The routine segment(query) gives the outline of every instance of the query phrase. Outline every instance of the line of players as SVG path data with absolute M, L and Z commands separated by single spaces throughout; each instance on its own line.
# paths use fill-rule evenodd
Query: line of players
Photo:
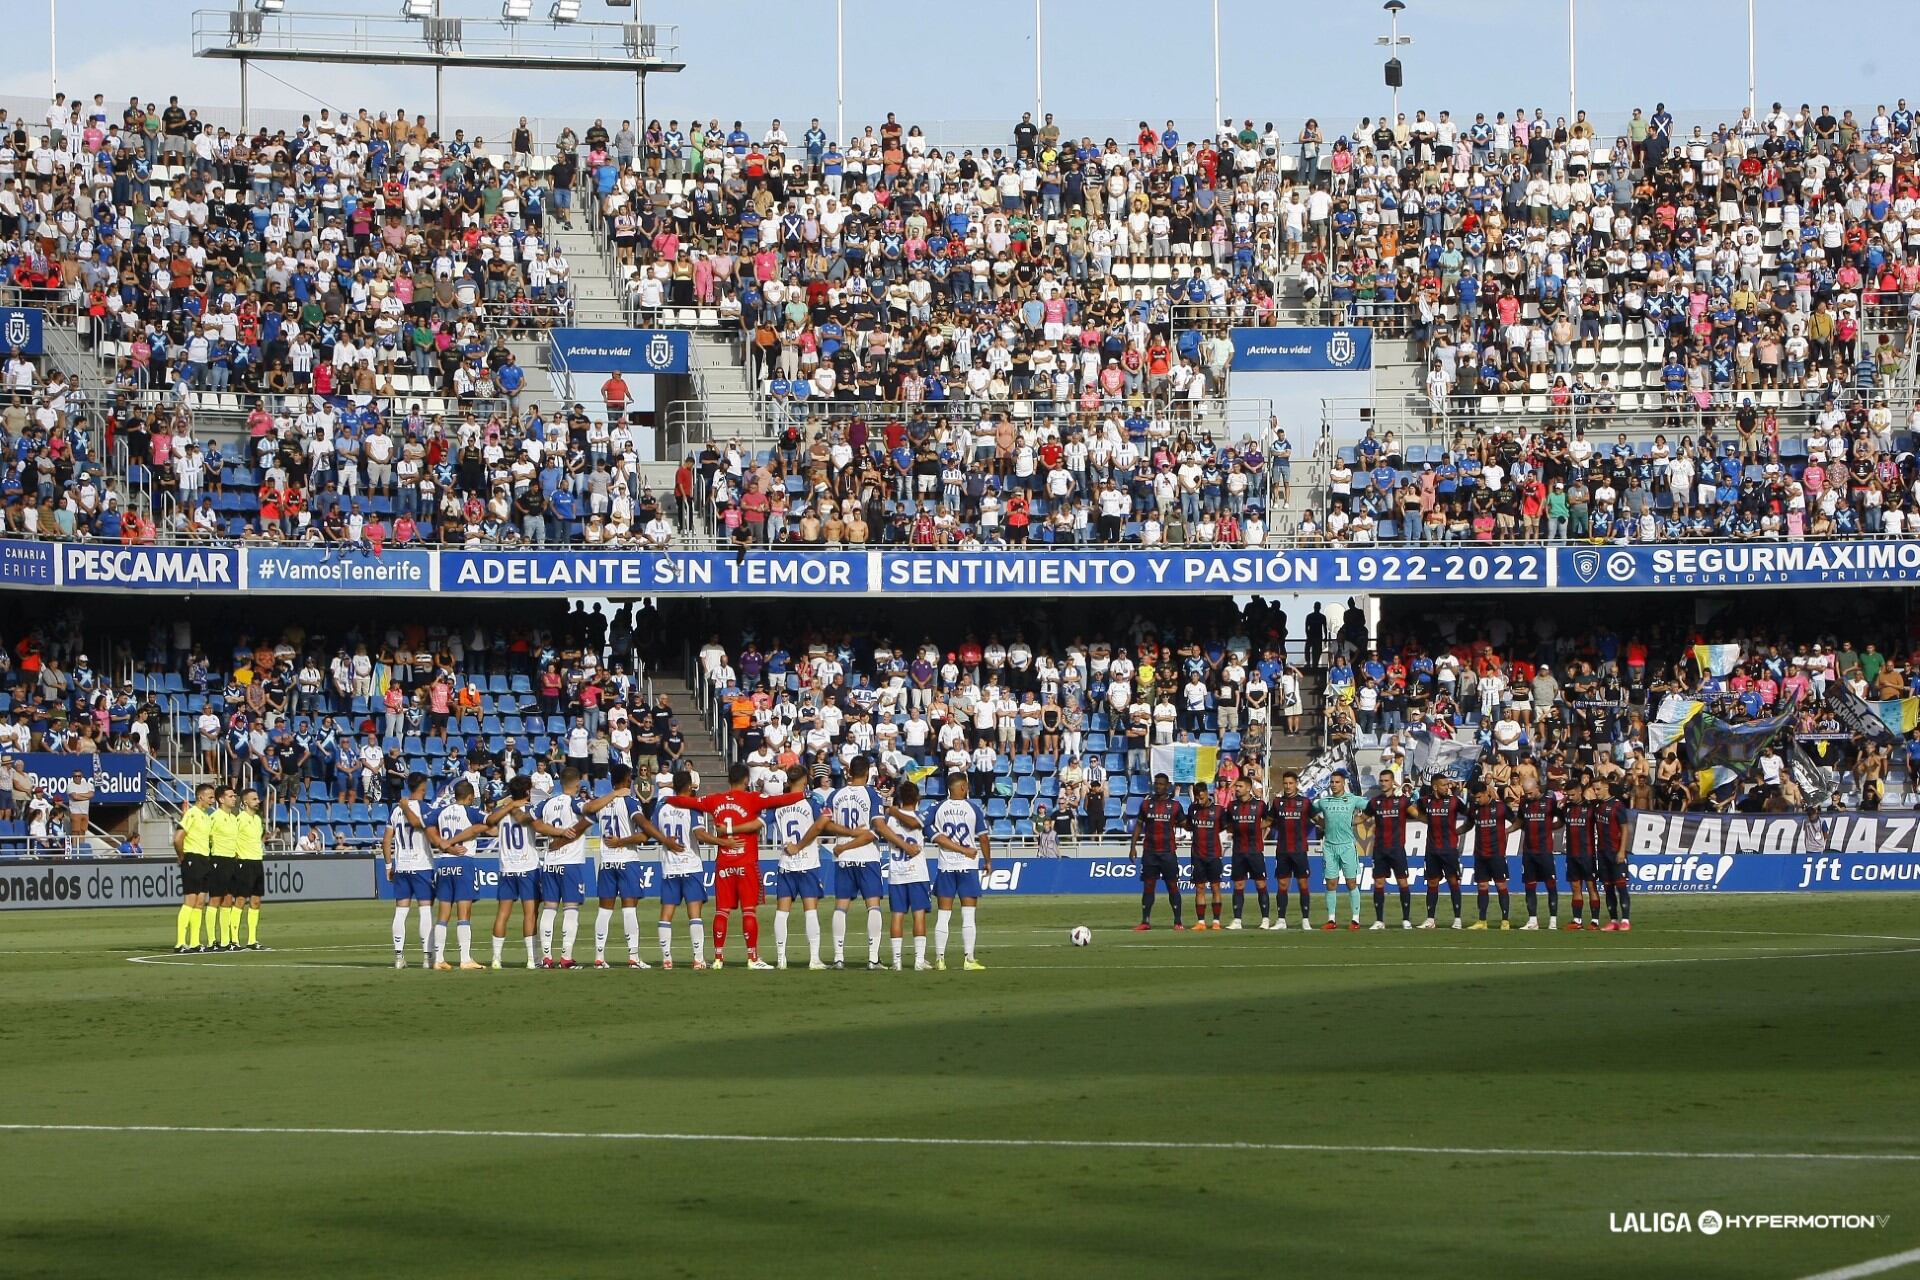
M 454 969 L 447 945 L 451 925 L 461 969 L 502 968 L 510 923 L 517 905 L 527 968 L 573 968 L 580 909 L 587 898 L 587 835 L 597 825 L 600 841 L 593 968 L 604 969 L 614 910 L 620 910 L 630 969 L 643 969 L 638 912 L 656 857 L 660 868 L 657 937 L 661 968 L 672 969 L 673 918 L 684 907 L 693 969 L 706 970 L 704 847 L 714 850 L 713 969 L 722 968 L 733 912 L 740 910 L 748 969 L 786 969 L 790 911 L 801 906 L 810 970 L 845 969 L 848 916 L 855 901 L 866 906 L 867 968 L 881 970 L 881 938 L 890 938 L 892 969 L 903 969 L 904 938 L 910 927 L 916 970 L 944 970 L 954 908 L 959 906 L 964 969 L 983 970 L 976 951 L 981 874 L 993 866 L 987 819 L 961 772 L 948 777 L 945 799 L 922 805 L 914 782 L 899 782 L 890 801 L 870 783 L 870 761 L 860 757 L 847 765 L 847 783 L 822 798 L 806 790 L 807 770 L 798 765 L 787 772 L 788 792 L 769 796 L 749 790 L 747 766 L 733 765 L 727 789 L 701 798 L 694 774 L 682 771 L 648 814 L 625 767 L 614 768 L 606 794 L 589 797 L 575 768 L 562 771 L 557 792 L 537 797 L 528 778 L 515 777 L 501 801 L 485 812 L 475 807 L 481 776 L 472 768 L 429 802 L 427 776 L 414 772 L 389 816 L 381 851 L 397 899 L 392 929 L 395 968 L 406 968 L 407 919 L 417 910 L 422 968 Z M 473 851 L 483 843 L 498 864 L 490 966 L 472 958 L 472 910 L 482 896 Z M 769 834 L 779 850 L 773 963 L 759 951 L 760 836 Z M 823 961 L 819 914 L 829 869 L 833 878 L 832 963 Z M 934 913 L 933 960 L 927 954 L 928 912 Z M 890 928 L 883 919 L 882 901 L 891 905 Z
M 1361 855 L 1372 855 L 1373 930 L 1385 930 L 1387 885 L 1397 886 L 1403 929 L 1414 929 L 1407 846 L 1410 822 L 1425 824 L 1426 915 L 1417 928 L 1437 929 L 1441 886 L 1449 890 L 1453 929 L 1487 930 L 1490 897 L 1497 895 L 1500 930 L 1510 930 L 1508 835 L 1517 831 L 1528 915 L 1522 931 L 1538 930 L 1538 892 L 1545 887 L 1549 930 L 1558 930 L 1559 880 L 1554 851 L 1556 829 L 1565 831 L 1565 862 L 1573 915 L 1567 930 L 1630 931 L 1630 893 L 1624 844 L 1626 804 L 1617 789 L 1585 772 L 1567 793 L 1480 781 L 1464 799 L 1448 776 L 1436 776 L 1419 795 L 1402 790 L 1391 770 L 1382 773 L 1377 794 L 1365 799 L 1350 791 L 1345 771 L 1335 772 L 1326 793 L 1311 799 L 1300 793 L 1297 772 L 1283 773 L 1278 796 L 1262 802 L 1244 777 L 1235 782 L 1231 804 L 1215 805 L 1208 787 L 1197 787 L 1190 806 L 1176 799 L 1168 775 L 1158 775 L 1133 824 L 1128 853 L 1130 866 L 1144 853 L 1141 919 L 1134 931 L 1149 930 L 1158 883 L 1166 886 L 1176 930 L 1184 930 L 1176 843 L 1181 830 L 1191 835 L 1191 875 L 1196 901 L 1194 930 L 1221 929 L 1222 885 L 1227 878 L 1224 840 L 1232 840 L 1232 929 L 1241 929 L 1247 883 L 1257 888 L 1260 929 L 1287 929 L 1289 885 L 1298 887 L 1301 928 L 1312 928 L 1309 841 L 1314 826 L 1322 832 L 1326 912 L 1321 930 L 1336 930 L 1340 889 L 1350 894 L 1349 930 L 1361 930 Z M 1466 925 L 1462 907 L 1463 849 L 1471 835 L 1478 918 Z M 1272 839 L 1277 895 L 1269 918 L 1268 868 L 1264 849 Z

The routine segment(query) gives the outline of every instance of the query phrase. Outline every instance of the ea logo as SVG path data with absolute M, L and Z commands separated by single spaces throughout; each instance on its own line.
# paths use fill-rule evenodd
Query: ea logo
M 23 348 L 29 343 L 31 336 L 31 326 L 26 313 L 17 311 L 8 314 L 5 326 L 5 345 L 11 348 Z
M 1351 334 L 1344 330 L 1335 330 L 1328 339 L 1325 354 L 1329 364 L 1337 367 L 1351 364 L 1356 357 L 1356 344 Z
M 1629 582 L 1635 577 L 1636 563 L 1634 557 L 1629 553 L 1622 551 L 1614 553 L 1607 558 L 1606 569 L 1608 576 L 1617 582 Z
M 660 369 L 669 367 L 674 361 L 674 351 L 672 339 L 666 333 L 656 333 L 650 337 L 644 350 L 644 358 L 649 368 Z
M 1700 1232 L 1705 1235 L 1716 1235 L 1723 1229 L 1724 1221 L 1722 1214 L 1717 1211 L 1709 1209 L 1701 1212 L 1697 1219 L 1697 1225 Z
M 1592 584 L 1600 569 L 1600 556 L 1597 551 L 1584 550 L 1575 552 L 1572 563 L 1575 575 L 1582 584 Z

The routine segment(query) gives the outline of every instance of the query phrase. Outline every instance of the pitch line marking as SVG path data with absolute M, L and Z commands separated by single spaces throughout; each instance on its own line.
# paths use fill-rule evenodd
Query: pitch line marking
M 1902 1252 L 1818 1273 L 1803 1280 L 1855 1280 L 1897 1269 L 1911 1263 L 1920 1262 L 1920 1247 Z
M 1794 1161 L 1880 1163 L 1920 1163 L 1920 1153 L 1892 1152 L 1675 1151 L 1390 1145 L 1361 1147 L 1345 1144 L 1019 1138 L 979 1138 L 864 1135 L 790 1135 L 666 1132 L 621 1132 L 293 1126 L 131 1125 L 35 1123 L 0 1123 L 0 1132 L 30 1133 L 506 1139 L 646 1143 L 689 1143 L 785 1145 L 833 1145 L 1015 1149 L 1187 1151 L 1270 1153 L 1405 1155 L 1521 1159 L 1642 1159 L 1722 1161 Z

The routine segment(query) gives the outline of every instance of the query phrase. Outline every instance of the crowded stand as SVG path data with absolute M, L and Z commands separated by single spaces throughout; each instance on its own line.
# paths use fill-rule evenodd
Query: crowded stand
M 403 112 L 319 113 L 294 132 L 213 128 L 180 102 L 118 106 L 58 98 L 41 120 L 0 117 L 0 241 L 13 287 L 78 319 L 105 375 L 90 389 L 17 355 L 8 362 L 6 526 L 25 536 L 390 543 L 656 545 L 695 533 L 749 541 L 959 544 L 1119 542 L 1257 546 L 1280 534 L 1309 541 L 1579 535 L 1583 486 L 1592 537 L 1903 534 L 1912 520 L 1912 467 L 1898 460 L 1912 400 L 1887 393 L 1909 377 L 1920 265 L 1911 111 L 1774 110 L 1684 137 L 1662 105 L 1607 143 L 1585 117 L 1549 122 L 1541 111 L 1361 121 L 1350 130 L 1233 126 L 1192 139 L 1171 123 L 1102 142 L 1023 118 L 1006 144 L 942 149 L 893 117 L 841 145 L 814 121 L 804 130 L 598 121 L 539 146 L 524 123 L 505 139 L 443 138 Z M 597 227 L 642 323 L 719 323 L 736 333 L 766 410 L 766 439 L 726 444 L 727 465 L 655 493 L 624 430 L 625 383 L 596 406 L 532 403 L 510 344 L 566 316 L 572 269 L 550 233 L 577 220 Z M 1303 319 L 1359 323 L 1413 339 L 1437 433 L 1382 469 L 1343 446 L 1324 505 L 1290 513 L 1286 430 L 1232 429 L 1217 415 L 1232 357 L 1226 327 Z M 1656 413 L 1664 440 L 1635 439 L 1633 475 L 1571 476 L 1559 497 L 1552 438 L 1577 441 L 1612 413 Z M 1533 432 L 1499 428 L 1514 403 L 1560 420 Z M 82 407 L 102 420 L 97 443 L 76 425 Z

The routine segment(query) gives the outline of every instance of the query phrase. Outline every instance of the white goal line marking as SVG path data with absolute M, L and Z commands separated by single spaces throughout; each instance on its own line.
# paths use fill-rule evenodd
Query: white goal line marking
M 1855 1280 L 1897 1269 L 1911 1263 L 1920 1262 L 1920 1247 L 1903 1252 L 1861 1262 L 1808 1276 L 1803 1280 Z
M 1369 1155 L 1405 1155 L 1534 1159 L 1610 1159 L 1920 1163 L 1920 1153 L 1858 1152 L 1678 1151 L 1477 1147 L 1236 1142 L 1187 1142 L 1144 1140 L 979 1138 L 854 1135 L 791 1135 L 660 1132 L 589 1132 L 577 1131 L 285 1126 L 202 1126 L 0 1123 L 0 1132 L 33 1133 L 516 1139 L 605 1142 L 879 1146 L 1016 1149 L 1187 1151 Z

